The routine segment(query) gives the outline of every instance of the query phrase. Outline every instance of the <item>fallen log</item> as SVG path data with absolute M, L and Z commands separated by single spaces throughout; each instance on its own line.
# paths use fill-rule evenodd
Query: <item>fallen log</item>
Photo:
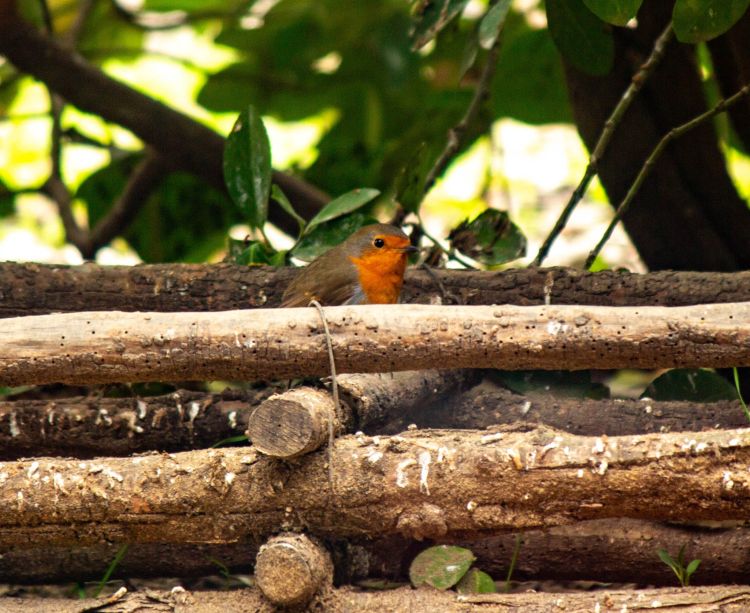
M 95 544 L 104 541 L 118 543 L 217 543 L 240 542 L 284 530 L 305 530 L 322 538 L 373 537 L 399 534 L 408 538 L 439 538 L 451 533 L 474 534 L 560 525 L 587 519 L 622 517 L 677 521 L 745 519 L 750 493 L 750 430 L 611 437 L 581 437 L 547 429 L 526 432 L 416 431 L 393 437 L 344 436 L 336 440 L 331 451 L 311 453 L 292 465 L 261 456 L 252 448 L 221 449 L 87 461 L 52 459 L 0 463 L 0 544 L 1 548 Z M 328 458 L 333 462 L 333 479 L 329 481 Z
M 209 447 L 225 439 L 244 434 L 249 414 L 258 403 L 271 394 L 272 387 L 260 390 L 235 391 L 213 394 L 183 390 L 162 396 L 119 398 L 104 398 L 93 396 L 39 400 L 0 401 L 0 459 L 55 455 L 83 458 L 106 455 L 115 456 L 154 450 L 174 451 Z
M 0 263 L 0 318 L 66 312 L 101 310 L 136 311 L 216 311 L 279 306 L 283 290 L 298 271 L 291 268 L 253 267 L 224 264 L 157 264 L 128 267 L 95 265 L 71 266 L 12 263 Z M 409 303 L 486 305 L 499 304 L 537 305 L 542 304 L 582 304 L 612 306 L 681 306 L 707 303 L 750 302 L 750 272 L 721 273 L 661 271 L 639 275 L 625 271 L 604 271 L 593 273 L 570 268 L 526 268 L 501 271 L 434 270 L 431 274 L 423 270 L 407 270 L 402 300 Z
M 739 428 L 748 426 L 748 421 L 739 401 L 722 401 L 706 403 L 683 401 L 655 401 L 649 398 L 639 399 L 605 399 L 567 398 L 544 393 L 518 394 L 486 381 L 465 392 L 448 397 L 442 402 L 427 406 L 418 406 L 384 426 L 382 432 L 391 434 L 401 432 L 411 422 L 422 428 L 442 428 L 481 429 L 498 425 L 529 426 L 544 425 L 575 434 L 587 436 L 609 435 L 614 436 L 650 433 Z
M 325 308 L 338 372 L 386 372 L 450 366 L 454 368 L 547 369 L 622 368 L 725 367 L 750 365 L 750 302 L 679 307 L 637 307 L 553 306 L 449 307 L 418 305 L 381 305 Z M 326 375 L 329 371 L 327 344 L 319 313 L 312 308 L 206 313 L 145 313 L 89 312 L 0 319 L 0 384 L 95 383 L 170 380 L 251 380 Z
M 330 613 L 401 611 L 439 611 L 447 613 L 491 612 L 498 613 L 547 613 L 558 610 L 573 613 L 588 613 L 592 611 L 635 611 L 643 609 L 681 613 L 696 611 L 703 613 L 744 613 L 750 606 L 750 589 L 746 586 L 723 585 L 710 587 L 670 588 L 637 590 L 605 590 L 585 592 L 460 595 L 453 591 L 440 591 L 429 588 L 414 589 L 405 587 L 389 590 L 367 591 L 350 587 L 329 590 L 314 601 L 312 606 Z M 153 613 L 225 613 L 229 611 L 253 611 L 271 613 L 277 609 L 262 598 L 259 589 L 249 589 L 226 591 L 187 591 L 178 586 L 169 591 L 146 590 L 129 593 L 125 590 L 108 597 L 80 600 L 32 597 L 24 598 L 5 597 L 1 601 L 4 613 L 26 613 L 30 610 L 63 613 L 82 613 L 95 611 Z
M 744 526 L 727 528 L 671 525 L 643 520 L 618 518 L 588 521 L 520 533 L 522 541 L 513 576 L 514 581 L 552 580 L 557 581 L 630 582 L 641 585 L 670 586 L 676 581 L 673 573 L 657 556 L 657 550 L 663 548 L 675 555 L 686 544 L 686 560 L 701 559 L 702 563 L 692 582 L 699 585 L 745 582 L 750 571 L 750 529 Z M 331 540 L 327 543 L 335 559 L 337 584 L 350 584 L 373 578 L 407 582 L 409 565 L 420 551 L 433 543 L 456 544 L 470 549 L 477 558 L 475 565 L 497 579 L 506 577 L 515 546 L 516 533 L 484 534 L 477 538 L 445 537 L 432 541 L 415 542 L 397 535 L 377 539 Z M 248 574 L 252 572 L 260 540 L 231 544 L 198 545 L 194 544 L 132 543 L 114 570 L 111 578 L 198 577 L 228 573 Z M 120 544 L 104 544 L 82 547 L 39 545 L 33 547 L 0 550 L 0 582 L 20 584 L 58 583 L 99 580 L 118 552 Z

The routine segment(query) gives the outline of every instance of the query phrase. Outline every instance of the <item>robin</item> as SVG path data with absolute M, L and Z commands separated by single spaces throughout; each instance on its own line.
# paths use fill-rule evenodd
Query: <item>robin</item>
M 363 304 L 390 304 L 398 302 L 407 260 L 407 254 L 416 251 L 403 231 L 395 226 L 383 224 L 374 224 L 363 227 L 340 244 L 321 255 L 304 268 L 290 284 L 282 297 L 281 307 L 303 307 L 315 300 L 325 306 Z

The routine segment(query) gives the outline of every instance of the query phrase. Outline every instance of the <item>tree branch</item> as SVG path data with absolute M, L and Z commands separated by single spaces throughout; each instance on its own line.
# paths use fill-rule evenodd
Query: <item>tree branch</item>
M 88 63 L 85 59 L 35 30 L 32 26 L 15 17 L 10 6 L 3 14 L 4 18 L 0 20 L 0 52 L 20 70 L 32 75 L 80 109 L 95 114 L 129 129 L 176 166 L 203 178 L 217 189 L 225 191 L 222 166 L 224 138 L 209 128 L 165 105 L 115 80 Z M 311 185 L 297 178 L 275 171 L 272 178 L 284 191 L 300 214 L 310 219 L 329 198 Z M 296 222 L 279 213 L 278 207 L 272 207 L 271 220 L 281 226 L 296 229 Z
M 698 116 L 670 130 L 656 145 L 644 163 L 623 200 L 617 207 L 615 214 L 599 242 L 589 254 L 585 263 L 584 268 L 590 269 L 599 253 L 619 222 L 627 211 L 636 194 L 650 173 L 659 158 L 668 145 L 674 140 L 689 131 L 697 127 L 733 105 L 750 93 L 750 84 L 747 84 L 730 97 L 720 101 L 712 108 Z
M 541 266 L 552 245 L 564 228 L 574 209 L 583 197 L 591 180 L 598 172 L 599 163 L 603 156 L 615 131 L 637 94 L 646 82 L 664 55 L 668 44 L 673 36 L 672 24 L 670 20 L 660 36 L 656 39 L 650 55 L 633 76 L 630 84 L 606 121 L 581 180 L 571 195 L 569 200 L 549 234 L 540 248 L 533 262 L 533 266 Z

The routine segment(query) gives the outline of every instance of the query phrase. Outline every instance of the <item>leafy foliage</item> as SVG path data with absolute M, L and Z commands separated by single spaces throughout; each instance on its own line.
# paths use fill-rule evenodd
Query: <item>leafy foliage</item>
M 411 564 L 409 571 L 410 580 L 415 587 L 426 584 L 441 590 L 446 590 L 456 585 L 467 572 L 476 558 L 470 550 L 456 546 L 438 545 L 427 549 L 418 554 Z
M 547 0 L 546 5 L 550 33 L 561 53 L 578 69 L 593 75 L 602 75 L 610 72 L 614 59 L 614 41 L 608 26 L 592 13 L 581 0 Z
M 487 209 L 472 221 L 462 223 L 450 233 L 449 239 L 452 246 L 473 259 L 490 266 L 495 266 L 518 258 L 525 254 L 526 244 L 526 239 L 517 226 L 511 222 L 507 213 L 493 209 Z
M 538 393 L 548 393 L 559 397 L 601 399 L 610 397 L 609 389 L 604 384 L 592 382 L 590 371 L 564 371 L 493 371 L 491 375 L 492 379 L 501 385 L 519 394 Z
M 722 400 L 737 400 L 737 390 L 725 379 L 713 371 L 702 369 L 673 369 L 661 375 L 649 384 L 642 396 L 662 401 L 675 401 L 714 402 Z
M 624 26 L 631 19 L 635 17 L 643 1 L 644 0 L 583 0 L 588 9 L 590 10 L 602 20 L 615 25 Z
M 664 549 L 659 549 L 657 553 L 659 557 L 666 565 L 670 567 L 677 577 L 679 582 L 682 587 L 689 587 L 691 577 L 695 572 L 701 563 L 701 559 L 695 559 L 685 566 L 685 560 L 684 556 L 686 545 L 682 545 L 680 549 L 676 560 Z
M 725 32 L 740 19 L 750 5 L 750 0 L 676 0 L 673 12 L 673 22 L 675 33 L 680 41 L 688 43 L 696 43 L 710 40 Z
M 491 576 L 484 572 L 476 568 L 471 568 L 461 579 L 456 586 L 456 591 L 461 594 L 470 594 L 493 593 L 497 592 L 497 588 Z

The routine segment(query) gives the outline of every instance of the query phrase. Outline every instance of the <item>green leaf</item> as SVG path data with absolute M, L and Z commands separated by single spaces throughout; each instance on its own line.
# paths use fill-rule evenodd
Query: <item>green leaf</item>
M 228 259 L 234 263 L 240 265 L 265 265 L 280 266 L 284 265 L 285 261 L 286 252 L 278 252 L 263 242 L 251 240 L 239 240 L 230 238 L 228 241 Z
M 260 115 L 254 107 L 250 106 L 240 114 L 226 142 L 223 163 L 225 181 L 231 197 L 246 217 L 249 224 L 255 228 L 260 228 L 266 223 L 271 185 L 271 154 L 269 138 Z
M 240 5 L 245 3 L 246 0 L 144 0 L 142 10 L 147 11 L 175 11 L 198 12 L 212 12 L 223 11 L 228 15 Z
M 685 577 L 688 582 L 690 578 L 695 572 L 701 564 L 701 559 L 693 559 L 688 565 L 685 571 Z
M 463 11 L 469 0 L 421 0 L 414 16 L 414 24 L 411 34 L 413 41 L 413 49 L 418 50 L 431 40 L 456 17 Z
M 415 587 L 426 584 L 441 590 L 445 590 L 457 584 L 466 573 L 476 558 L 470 550 L 456 546 L 440 545 L 423 550 L 412 562 L 409 571 L 410 580 Z
M 476 568 L 471 568 L 458 583 L 456 589 L 459 594 L 470 594 L 493 593 L 497 592 L 497 587 L 490 575 Z
M 592 12 L 588 10 L 581 0 L 547 0 L 546 5 L 549 31 L 558 49 L 575 67 L 586 73 L 594 75 L 605 75 L 611 70 L 614 59 L 614 42 L 609 26 L 596 17 Z
M 677 565 L 675 561 L 668 552 L 664 549 L 659 549 L 657 553 L 662 562 L 664 563 L 674 570 Z
M 369 188 L 359 188 L 344 194 L 331 201 L 311 219 L 307 226 L 306 233 L 310 232 L 317 226 L 357 210 L 380 195 L 380 190 Z
M 511 4 L 511 0 L 501 0 L 491 8 L 482 19 L 479 26 L 479 43 L 482 48 L 489 49 L 493 46 L 503 27 Z
M 487 209 L 471 222 L 464 221 L 450 233 L 448 238 L 452 246 L 473 259 L 490 266 L 498 265 L 518 258 L 525 254 L 526 246 L 526 239 L 517 226 L 510 221 L 507 212 L 491 209 Z
M 284 193 L 278 185 L 274 184 L 273 183 L 271 191 L 271 198 L 280 205 L 283 210 L 297 221 L 300 227 L 300 234 L 304 230 L 306 223 L 305 219 L 296 212 Z
M 493 381 L 519 394 L 538 393 L 546 393 L 561 397 L 599 399 L 608 398 L 610 394 L 608 388 L 604 384 L 592 382 L 590 371 L 498 371 L 491 372 L 491 377 Z
M 635 17 L 643 1 L 644 0 L 583 0 L 586 6 L 596 15 L 604 21 L 619 26 L 625 26 L 631 19 Z
M 737 391 L 731 383 L 713 371 L 702 369 L 675 369 L 667 372 L 652 381 L 641 396 L 661 401 L 676 401 L 713 402 L 724 400 L 737 400 Z
M 687 43 L 696 43 L 710 40 L 729 30 L 742 16 L 750 5 L 750 0 L 677 0 L 674 6 L 672 18 L 674 30 L 679 41 Z
M 342 242 L 349 236 L 363 226 L 378 222 L 374 218 L 361 212 L 356 212 L 347 216 L 335 219 L 319 225 L 311 231 L 302 236 L 296 245 L 290 252 L 293 257 L 306 261 L 311 261 L 332 247 Z
M 523 122 L 535 124 L 548 123 L 572 122 L 572 114 L 563 73 L 561 58 L 547 29 L 535 30 L 524 28 L 523 31 L 504 42 L 501 59 L 491 86 L 492 107 L 493 117 L 511 117 Z

